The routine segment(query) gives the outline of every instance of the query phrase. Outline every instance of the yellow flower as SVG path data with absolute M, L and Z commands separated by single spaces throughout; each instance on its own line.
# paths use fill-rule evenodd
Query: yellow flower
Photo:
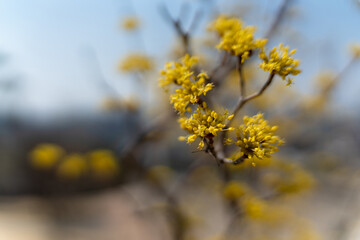
M 221 38 L 221 42 L 217 46 L 218 49 L 222 49 L 231 53 L 232 55 L 241 56 L 242 63 L 249 58 L 253 50 L 258 49 L 263 50 L 264 47 L 267 41 L 266 39 L 254 39 L 255 27 L 251 26 L 243 26 L 243 23 L 239 19 L 235 18 L 229 18 L 225 16 L 221 16 L 212 23 L 209 29 L 217 32 Z
M 277 136 L 273 136 L 278 126 L 269 126 L 266 120 L 264 120 L 262 114 L 258 114 L 252 117 L 245 116 L 243 120 L 245 123 L 236 129 L 237 141 L 234 143 L 241 148 L 241 153 L 249 159 L 253 161 L 254 158 L 260 159 L 269 158 L 271 157 L 271 153 L 277 152 L 278 150 L 277 146 L 283 144 L 283 141 Z
M 360 45 L 359 43 L 355 44 L 356 43 L 350 45 L 350 50 L 353 56 L 353 58 L 360 58 Z
M 297 68 L 299 64 L 299 60 L 293 60 L 292 55 L 297 51 L 294 49 L 289 52 L 289 47 L 285 47 L 281 43 L 278 48 L 274 47 L 270 52 L 268 57 L 264 51 L 259 52 L 259 58 L 264 61 L 258 66 L 265 71 L 267 71 L 273 74 L 276 74 L 282 77 L 282 79 L 287 81 L 287 85 L 291 84 L 293 80 L 289 76 L 286 80 L 287 75 L 297 75 L 302 71 Z
M 202 139 L 199 144 L 199 148 L 202 149 L 204 146 L 203 138 L 207 137 L 212 137 L 217 136 L 218 132 L 226 130 L 225 127 L 225 121 L 233 116 L 229 116 L 226 110 L 224 114 L 220 114 L 214 111 L 207 108 L 205 103 L 203 106 L 198 106 L 197 110 L 188 118 L 184 117 L 179 119 L 180 126 L 191 134 L 187 139 L 188 143 L 194 142 L 198 137 Z M 229 130 L 234 130 L 232 129 L 226 129 Z
M 314 186 L 315 182 L 314 178 L 304 169 L 299 165 L 293 162 L 288 161 L 274 160 L 273 162 L 272 169 L 273 171 L 266 173 L 263 177 L 262 181 L 267 185 L 268 185 L 278 192 L 290 194 L 302 192 L 303 191 L 309 189 Z
M 262 219 L 266 218 L 267 211 L 268 207 L 265 201 L 262 200 L 254 196 L 246 198 L 242 202 L 242 207 L 246 216 L 253 219 Z
M 166 87 L 171 84 L 180 85 L 186 80 L 192 77 L 193 77 L 194 73 L 192 71 L 192 67 L 198 62 L 198 58 L 193 56 L 191 58 L 187 53 L 181 60 L 180 62 L 169 62 L 165 64 L 165 69 L 161 71 L 162 78 L 160 78 L 159 83 L 160 87 Z
M 52 144 L 41 144 L 37 146 L 30 152 L 30 160 L 33 167 L 40 169 L 49 169 L 54 166 L 63 155 L 64 155 L 65 151 L 59 146 Z
M 86 158 L 83 156 L 79 154 L 68 154 L 59 165 L 57 170 L 57 174 L 61 177 L 67 179 L 76 179 L 82 176 L 87 170 L 87 165 Z
M 153 62 L 151 58 L 143 54 L 133 53 L 135 54 L 130 54 L 123 59 L 118 65 L 118 69 L 125 73 L 145 72 L 153 70 L 154 66 Z
M 112 151 L 106 150 L 96 150 L 89 153 L 89 161 L 92 171 L 96 177 L 105 178 L 112 177 L 118 174 L 119 170 L 119 166 L 114 155 Z
M 216 20 L 212 22 L 208 29 L 208 30 L 213 31 L 215 31 L 220 35 L 218 36 L 223 37 L 227 31 L 235 31 L 240 27 L 238 26 L 242 24 L 240 20 L 236 18 L 231 18 L 224 15 L 220 15 Z
M 128 17 L 124 19 L 122 23 L 122 28 L 129 31 L 134 30 L 138 28 L 140 23 L 139 19 L 135 17 Z
M 174 106 L 174 107 L 179 113 L 183 115 L 188 109 L 188 105 L 198 103 L 201 95 L 205 95 L 213 88 L 213 84 L 205 82 L 208 78 L 207 74 L 203 72 L 195 76 L 191 68 L 193 66 L 197 63 L 197 58 L 185 55 L 180 62 L 169 63 L 165 65 L 165 69 L 160 73 L 164 76 L 160 80 L 160 86 L 164 87 L 167 91 L 168 85 L 172 84 L 179 87 L 179 88 L 175 90 L 175 93 L 170 95 L 170 101 Z
M 224 191 L 224 197 L 230 200 L 235 200 L 245 195 L 248 190 L 247 186 L 244 184 L 240 182 L 236 181 L 231 181 L 225 186 Z

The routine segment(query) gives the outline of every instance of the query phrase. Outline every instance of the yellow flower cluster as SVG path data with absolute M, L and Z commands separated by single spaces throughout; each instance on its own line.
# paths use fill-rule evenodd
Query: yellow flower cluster
M 154 66 L 152 59 L 144 54 L 135 53 L 127 56 L 119 63 L 118 68 L 121 71 L 125 73 L 145 72 L 147 72 L 153 70 Z
M 119 168 L 116 158 L 112 152 L 108 150 L 95 150 L 85 154 L 73 153 L 66 154 L 66 152 L 61 147 L 54 144 L 47 144 L 41 144 L 35 147 L 30 153 L 30 162 L 34 168 L 41 170 L 54 170 L 59 177 L 67 179 L 77 179 L 87 174 L 91 174 L 97 178 L 110 178 L 115 176 L 118 174 Z
M 277 128 L 277 126 L 269 126 L 266 120 L 264 120 L 262 114 L 258 114 L 252 117 L 245 116 L 243 119 L 244 123 L 243 125 L 236 129 L 237 141 L 234 143 L 241 148 L 241 152 L 247 159 L 252 160 L 255 158 L 259 159 L 270 158 L 271 156 L 270 154 L 278 151 L 277 146 L 283 144 L 283 140 L 282 140 L 277 136 L 273 135 Z
M 213 22 L 209 29 L 217 32 L 221 38 L 221 42 L 217 46 L 218 49 L 222 49 L 236 56 L 241 56 L 242 62 L 249 58 L 253 50 L 258 49 L 263 50 L 264 47 L 267 41 L 266 39 L 254 39 L 255 27 L 251 26 L 243 26 L 243 23 L 239 19 L 235 18 L 231 18 L 224 16 L 220 16 Z
M 89 153 L 88 154 L 89 163 L 90 167 L 91 168 L 94 175 L 99 178 L 106 178 L 114 176 L 118 174 L 119 168 L 119 166 L 114 155 L 112 151 L 103 149 L 99 149 L 101 150 L 96 150 Z
M 244 184 L 240 182 L 236 181 L 229 181 L 231 182 L 227 183 L 224 189 L 223 193 L 225 198 L 231 200 L 236 200 L 242 197 L 249 191 L 248 187 Z
M 360 45 L 359 43 L 355 44 L 356 43 L 350 45 L 350 50 L 353 56 L 353 58 L 360 58 Z
M 184 117 L 179 119 L 180 127 L 188 131 L 191 135 L 187 137 L 181 137 L 178 139 L 183 141 L 187 140 L 188 144 L 194 142 L 198 137 L 202 139 L 199 144 L 199 149 L 202 149 L 204 146 L 204 137 L 212 137 L 217 136 L 218 132 L 226 130 L 235 130 L 232 128 L 225 129 L 225 121 L 232 119 L 235 115 L 228 115 L 227 111 L 224 112 L 224 114 L 220 114 L 208 108 L 204 102 L 202 105 L 197 108 L 196 112 L 192 114 L 189 118 Z
M 140 23 L 139 19 L 135 17 L 128 17 L 124 19 L 122 23 L 122 28 L 128 31 L 130 31 L 134 30 L 138 28 Z
M 197 57 L 190 57 L 189 55 L 185 55 L 181 60 L 181 62 L 176 62 L 166 63 L 165 70 L 161 71 L 161 75 L 163 76 L 160 80 L 160 85 L 167 90 L 168 85 L 172 84 L 180 88 L 176 89 L 174 94 L 170 95 L 170 101 L 178 112 L 183 115 L 186 111 L 190 111 L 189 104 L 194 104 L 199 102 L 201 95 L 205 95 L 213 88 L 213 84 L 209 83 L 206 83 L 206 79 L 209 77 L 203 72 L 195 76 L 192 68 L 197 62 Z
M 250 196 L 242 200 L 241 205 L 244 211 L 244 214 L 248 217 L 252 219 L 256 219 L 259 220 L 263 219 L 264 220 L 267 218 L 268 212 L 269 207 L 265 201 L 259 198 L 254 196 Z
M 293 60 L 292 55 L 297 51 L 294 49 L 289 52 L 289 47 L 284 47 L 282 43 L 278 47 L 274 47 L 270 52 L 268 57 L 264 51 L 259 52 L 259 58 L 264 61 L 259 65 L 264 71 L 267 71 L 273 74 L 276 74 L 282 77 L 282 79 L 287 81 L 287 86 L 292 84 L 293 80 L 291 77 L 285 78 L 289 75 L 297 75 L 302 71 L 297 68 L 299 64 L 299 60 Z
M 239 24 L 241 28 L 241 26 L 242 24 L 240 20 L 236 18 L 232 18 L 224 15 L 220 15 L 216 20 L 211 23 L 208 29 L 211 31 L 216 31 L 220 37 L 223 37 L 224 36 L 226 32 L 235 31 L 239 28 Z
M 64 157 L 60 163 L 57 169 L 57 174 L 60 178 L 69 179 L 76 179 L 82 176 L 87 172 L 88 168 L 86 161 L 86 159 L 83 155 L 75 153 L 71 154 L 69 154 Z
M 234 180 L 227 183 L 224 188 L 223 193 L 225 198 L 234 202 L 240 206 L 243 211 L 244 215 L 249 218 L 258 220 L 266 218 L 267 214 L 268 214 L 269 208 L 265 201 L 258 197 L 250 187 L 246 184 L 242 182 Z
M 262 181 L 267 185 L 274 189 L 277 193 L 283 193 L 292 194 L 301 192 L 309 189 L 314 186 L 315 182 L 314 178 L 310 175 L 307 171 L 297 164 L 293 162 L 277 160 L 272 160 L 272 171 L 267 172 L 263 177 Z
M 41 144 L 35 147 L 30 153 L 30 162 L 33 167 L 40 169 L 49 169 L 54 165 L 57 163 L 57 162 L 65 153 L 64 149 L 54 144 L 47 143 L 45 144 Z

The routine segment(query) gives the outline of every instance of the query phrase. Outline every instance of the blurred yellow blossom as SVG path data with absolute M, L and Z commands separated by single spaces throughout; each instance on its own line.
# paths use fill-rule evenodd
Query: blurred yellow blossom
M 90 167 L 93 173 L 96 177 L 104 178 L 113 177 L 119 173 L 119 165 L 112 151 L 108 150 L 94 150 L 88 154 Z
M 224 197 L 230 200 L 236 200 L 243 196 L 248 192 L 248 188 L 244 183 L 236 181 L 231 181 L 227 183 L 224 189 Z
M 353 57 L 354 58 L 360 58 L 360 44 L 358 43 L 354 43 L 350 45 L 350 50 Z
M 118 66 L 118 69 L 125 73 L 126 73 L 147 72 L 153 70 L 154 66 L 153 60 L 149 57 L 144 54 L 136 53 L 132 53 L 134 54 L 130 54 L 123 59 L 121 61 Z
M 49 169 L 53 167 L 60 159 L 65 153 L 64 149 L 57 145 L 48 143 L 44 143 L 44 144 L 37 145 L 30 153 L 30 157 L 31 165 L 36 168 L 41 169 Z
M 241 201 L 241 205 L 243 209 L 245 215 L 250 218 L 255 219 L 262 219 L 267 216 L 266 215 L 267 205 L 265 201 L 258 198 L 254 196 L 249 196 Z
M 131 96 L 128 98 L 121 99 L 110 97 L 106 98 L 102 101 L 101 106 L 103 109 L 109 111 L 126 110 L 131 112 L 135 112 L 139 107 L 139 101 L 135 97 Z
M 87 159 L 82 155 L 73 153 L 66 156 L 63 159 L 59 165 L 57 169 L 57 173 L 59 177 L 66 179 L 76 179 L 80 177 L 86 172 L 88 168 L 87 163 Z
M 140 24 L 140 22 L 138 18 L 136 17 L 126 17 L 128 18 L 124 18 L 121 25 L 122 25 L 122 28 L 128 31 L 134 30 L 138 28 Z
M 289 52 L 289 47 L 284 47 L 282 43 L 278 47 L 274 47 L 270 52 L 268 57 L 264 51 L 259 52 L 259 56 L 263 61 L 259 66 L 265 71 L 270 72 L 272 74 L 276 74 L 282 77 L 282 79 L 287 81 L 287 85 L 292 84 L 293 79 L 289 77 L 285 78 L 289 75 L 297 75 L 302 71 L 297 68 L 300 62 L 299 60 L 293 60 L 292 55 L 297 51 L 294 49 Z
M 293 162 L 280 160 L 276 159 L 278 160 L 273 160 L 272 171 L 267 172 L 263 177 L 263 182 L 267 185 L 271 187 L 276 191 L 280 193 L 298 193 L 308 189 L 314 186 L 315 182 L 314 178 L 305 170 L 297 164 Z

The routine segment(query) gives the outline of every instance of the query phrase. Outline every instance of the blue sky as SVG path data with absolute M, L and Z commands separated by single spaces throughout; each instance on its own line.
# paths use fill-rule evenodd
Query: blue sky
M 174 15 L 183 1 L 177 0 L 167 1 L 127 0 L 0 0 L 0 53 L 8 55 L 8 60 L 0 69 L 0 76 L 20 76 L 22 84 L 17 96 L 10 101 L 8 96 L 2 96 L 3 102 L 2 108 L 8 109 L 7 103 L 23 112 L 49 114 L 81 109 L 85 111 L 94 109 L 104 93 L 96 81 L 99 77 L 98 67 L 111 85 L 119 95 L 129 95 L 128 77 L 117 73 L 116 65 L 120 58 L 130 52 L 145 50 L 148 54 L 161 56 L 169 49 L 173 36 L 171 28 L 163 21 L 158 11 L 159 2 L 166 3 Z M 297 78 L 295 86 L 305 92 L 310 89 L 309 78 L 323 67 L 338 70 L 347 63 L 347 44 L 353 42 L 360 42 L 360 9 L 354 0 L 297 0 L 298 12 L 297 17 L 286 21 L 285 24 L 293 27 L 302 35 L 292 43 L 298 48 L 298 57 L 302 60 L 304 73 Z M 352 107 L 360 105 L 357 96 L 360 89 L 360 81 L 356 80 L 360 72 L 358 67 L 347 74 L 337 93 L 340 102 Z M 265 29 L 270 20 L 268 15 L 280 4 L 280 0 L 251 0 L 259 5 L 256 9 L 252 9 L 246 22 L 250 24 L 258 24 L 259 33 Z M 143 25 L 141 37 L 146 40 L 144 45 L 138 35 L 124 33 L 119 27 L 120 19 L 135 14 L 141 18 Z M 227 11 L 233 3 L 247 1 L 219 0 L 216 3 L 221 11 Z M 199 7 L 210 8 L 209 1 L 190 1 L 186 1 L 193 11 Z M 201 28 L 205 24 L 203 20 Z

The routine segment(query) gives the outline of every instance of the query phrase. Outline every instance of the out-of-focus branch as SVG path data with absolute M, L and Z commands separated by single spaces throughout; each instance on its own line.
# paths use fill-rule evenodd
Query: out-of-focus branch
M 238 69 L 240 88 L 240 97 L 243 98 L 245 97 L 246 93 L 245 84 L 245 80 L 243 74 L 242 67 L 241 56 L 238 56 L 237 71 Z
M 354 57 L 353 57 L 337 75 L 334 80 L 334 84 L 338 84 L 339 80 L 345 75 L 354 64 L 355 63 L 357 62 L 358 58 Z
M 180 17 L 176 19 L 172 17 L 167 7 L 164 4 L 160 6 L 160 11 L 165 20 L 169 21 L 172 25 L 174 28 L 178 36 L 181 40 L 186 53 L 187 53 L 192 56 L 192 52 L 190 40 L 190 34 L 196 27 L 200 17 L 202 16 L 202 12 L 201 11 L 197 11 L 194 16 L 191 22 L 189 29 L 187 30 L 184 29 L 181 23 Z
M 136 148 L 144 142 L 146 138 L 150 133 L 159 129 L 165 125 L 168 121 L 171 116 L 169 114 L 161 116 L 158 119 L 148 126 L 144 128 L 137 134 L 135 136 L 132 140 L 129 141 L 128 145 L 127 145 L 123 148 L 121 152 L 121 156 L 124 158 L 128 157 Z
M 283 0 L 283 1 L 272 23 L 267 31 L 264 37 L 268 39 L 271 38 L 277 29 L 281 22 L 282 22 L 285 15 L 285 13 L 289 5 L 293 0 Z

